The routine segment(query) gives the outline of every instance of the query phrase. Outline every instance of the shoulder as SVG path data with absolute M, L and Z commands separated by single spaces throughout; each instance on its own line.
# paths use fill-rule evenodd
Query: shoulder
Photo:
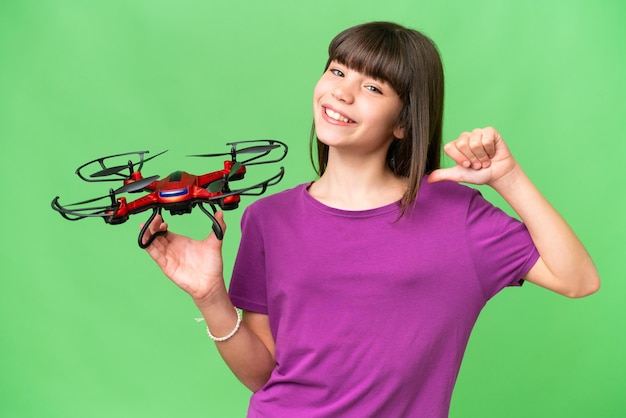
M 428 191 L 432 191 L 434 193 L 440 193 L 454 195 L 471 195 L 477 190 L 467 185 L 452 181 L 441 181 L 430 183 L 428 182 L 428 178 L 426 177 L 423 182 L 421 186 L 420 190 L 424 189 Z
M 269 239 L 274 242 L 282 237 L 286 234 L 289 235 L 290 231 L 306 223 L 302 220 L 307 218 L 302 213 L 304 197 L 308 184 L 302 184 L 291 188 L 262 197 L 251 203 L 244 210 L 241 218 L 240 225 L 242 232 L 242 240 L 245 235 L 247 240 L 256 240 L 265 242 Z
M 288 205 L 293 205 L 293 202 L 301 198 L 304 190 L 308 187 L 308 183 L 300 184 L 288 189 L 269 195 L 263 197 L 255 201 L 246 207 L 244 212 L 249 216 L 251 214 L 255 214 L 260 212 L 265 213 L 269 211 L 274 212 L 280 212 L 282 208 L 286 207 Z
M 447 206 L 467 206 L 474 198 L 481 195 L 477 189 L 465 185 L 450 181 L 444 181 L 433 183 L 428 183 L 426 178 L 420 187 L 417 200 L 418 204 L 444 205 Z

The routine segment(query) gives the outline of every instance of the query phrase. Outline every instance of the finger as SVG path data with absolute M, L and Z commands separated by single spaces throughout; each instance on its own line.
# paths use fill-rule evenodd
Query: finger
M 465 132 L 461 134 L 457 140 L 451 142 L 449 147 L 455 146 L 457 150 L 455 160 L 459 165 L 477 170 L 491 166 L 491 159 L 495 156 L 498 133 L 492 128 L 485 128 L 483 129 L 475 129 L 471 132 Z M 446 151 L 447 155 L 455 152 L 453 151 Z
M 428 183 L 434 183 L 442 181 L 449 181 L 460 182 L 464 181 L 466 169 L 462 168 L 462 167 L 458 165 L 450 168 L 444 168 L 435 170 L 429 174 L 427 179 Z
M 217 211 L 219 212 L 215 212 L 215 219 L 219 225 L 222 230 L 222 235 L 226 235 L 226 223 L 224 220 L 224 212 L 222 211 Z M 210 236 L 215 237 L 215 231 L 213 231 Z
M 496 151 L 496 143 L 500 137 L 499 133 L 492 127 L 484 128 L 485 134 L 483 137 L 483 146 L 486 152 L 490 159 L 495 157 Z
M 141 240 L 144 245 L 152 240 L 150 247 L 161 237 L 165 237 L 168 232 L 168 224 L 164 222 L 162 216 L 159 214 L 154 217 L 154 218 L 147 228 L 144 232 L 145 223 L 142 223 L 141 226 L 142 233 Z
M 216 219 L 222 228 L 222 229 L 225 233 L 226 229 L 226 225 L 224 217 L 224 213 L 223 211 L 219 211 L 215 213 L 215 215 Z
M 493 142 L 494 140 L 493 133 L 488 130 L 479 129 L 475 129 L 470 136 L 469 147 L 475 158 L 472 162 L 472 168 L 477 169 L 488 167 L 491 163 L 489 149 L 493 148 Z
M 472 165 L 469 159 L 459 148 L 457 144 L 460 138 L 455 141 L 450 142 L 445 145 L 443 149 L 446 154 L 457 164 L 466 168 L 468 168 Z
M 160 224 L 164 223 L 162 216 L 159 214 L 155 216 L 150 225 L 150 229 L 153 230 L 158 230 Z M 144 227 L 145 223 L 143 223 L 139 226 L 142 228 Z
M 482 144 L 483 135 L 481 129 L 476 129 L 470 133 L 463 133 L 454 143 L 455 146 L 466 159 L 463 163 L 463 167 L 477 169 L 483 168 L 483 164 L 489 164 L 489 158 Z
M 162 222 L 159 229 L 155 232 L 147 231 L 142 238 L 142 241 L 145 245 L 152 236 L 155 236 L 150 245 L 145 248 L 145 249 L 153 259 L 155 259 L 160 266 L 163 259 L 169 251 L 170 245 L 175 245 L 174 241 L 180 239 L 180 235 L 169 231 L 167 228 L 167 223 Z
M 160 222 L 156 224 L 153 221 L 149 226 L 149 227 L 144 234 L 144 237 L 147 241 L 151 236 L 156 235 L 164 235 L 168 230 L 168 224 L 165 222 Z M 142 230 L 145 224 L 145 223 L 143 223 L 139 226 Z

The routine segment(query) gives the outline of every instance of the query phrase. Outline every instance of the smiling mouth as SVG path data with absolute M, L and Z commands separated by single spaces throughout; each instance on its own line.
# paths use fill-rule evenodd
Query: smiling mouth
M 354 121 L 348 118 L 347 118 L 339 113 L 332 110 L 328 108 L 324 108 L 324 111 L 327 116 L 332 119 L 340 122 L 347 123 L 354 123 Z

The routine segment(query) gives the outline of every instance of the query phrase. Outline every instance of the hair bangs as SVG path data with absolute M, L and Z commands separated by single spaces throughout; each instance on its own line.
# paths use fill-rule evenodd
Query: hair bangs
M 327 68 L 331 61 L 336 61 L 354 70 L 390 84 L 404 102 L 407 97 L 411 80 L 409 75 L 413 73 L 407 65 L 406 52 L 400 47 L 404 44 L 400 40 L 401 34 L 386 26 L 371 25 L 352 28 L 337 36 L 329 46 L 329 57 Z

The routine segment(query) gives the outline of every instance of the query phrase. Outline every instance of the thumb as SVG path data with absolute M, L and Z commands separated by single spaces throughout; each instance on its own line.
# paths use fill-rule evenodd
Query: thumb
M 222 211 L 217 211 L 215 214 L 215 216 L 217 220 L 224 232 L 225 232 L 226 228 L 226 224 L 224 218 L 224 212 Z
M 461 167 L 457 165 L 453 167 L 437 169 L 430 173 L 427 179 L 428 183 L 433 183 L 443 181 L 452 181 L 459 182 L 463 181 L 464 175 L 465 170 Z
M 211 239 L 213 238 L 220 242 L 221 242 L 225 233 L 226 229 L 226 224 L 225 224 L 223 211 L 217 211 L 214 216 L 213 233 L 208 236 L 207 239 Z

